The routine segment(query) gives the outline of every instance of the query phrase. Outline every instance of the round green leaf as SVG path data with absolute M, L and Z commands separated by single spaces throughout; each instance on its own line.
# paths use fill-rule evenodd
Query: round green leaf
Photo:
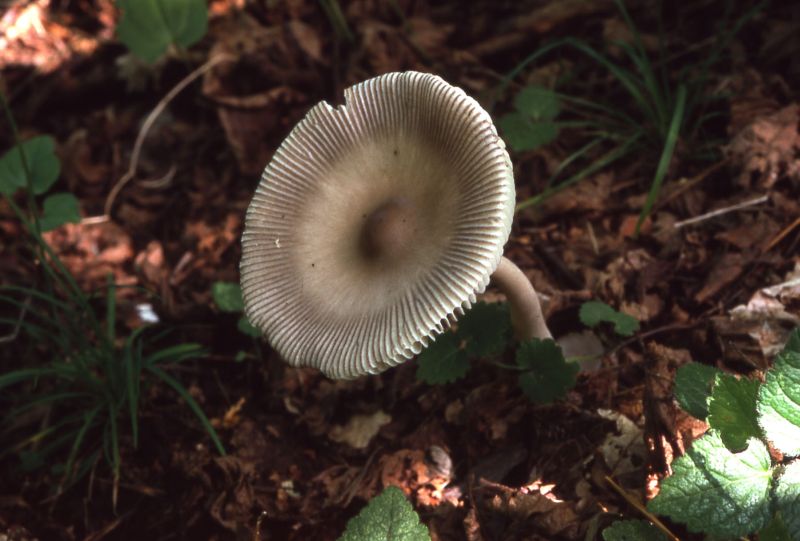
M 42 231 L 48 231 L 56 228 L 66 223 L 78 223 L 81 219 L 79 208 L 79 201 L 73 194 L 65 192 L 50 195 L 44 201 L 42 215 L 39 222 Z
M 20 154 L 20 149 L 25 153 L 25 162 L 29 169 L 33 193 L 39 195 L 48 191 L 57 179 L 60 173 L 60 162 L 55 153 L 55 142 L 53 137 L 43 135 L 34 137 L 9 150 L 0 157 L 0 193 L 11 196 L 19 189 L 28 186 L 25 171 Z

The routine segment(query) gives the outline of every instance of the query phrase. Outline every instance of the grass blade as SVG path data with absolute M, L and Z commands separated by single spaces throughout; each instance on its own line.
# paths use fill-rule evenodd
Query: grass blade
M 184 399 L 200 421 L 212 440 L 219 454 L 224 456 L 226 452 L 215 430 L 206 416 L 198 404 L 181 383 L 176 380 L 159 367 L 149 365 L 148 370 L 172 388 Z
M 642 224 L 649 214 L 660 192 L 661 187 L 669 165 L 671 161 L 680 131 L 684 115 L 687 91 L 685 85 L 681 84 L 677 90 L 675 107 L 667 136 L 654 178 L 644 206 L 637 221 L 634 235 L 638 236 Z

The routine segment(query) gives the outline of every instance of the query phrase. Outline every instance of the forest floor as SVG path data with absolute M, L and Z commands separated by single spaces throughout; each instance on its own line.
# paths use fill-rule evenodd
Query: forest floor
M 221 456 L 190 409 L 167 385 L 152 385 L 141 398 L 138 447 L 127 430 L 120 430 L 121 472 L 117 482 L 101 453 L 86 476 L 60 493 L 57 469 L 26 467 L 21 451 L 0 455 L 0 540 L 180 539 L 252 540 L 260 516 L 260 540 L 335 540 L 365 503 L 390 484 L 401 487 L 436 540 L 590 540 L 618 517 L 643 518 L 633 503 L 652 498 L 671 464 L 708 426 L 680 410 L 671 395 L 675 370 L 692 359 L 736 374 L 759 375 L 800 319 L 800 49 L 796 7 L 765 7 L 746 21 L 710 70 L 704 86 L 719 112 L 699 136 L 679 138 L 663 187 L 639 235 L 634 233 L 660 154 L 637 150 L 517 214 L 506 254 L 532 278 L 555 336 L 571 335 L 603 345 L 601 361 L 580 371 L 577 384 L 563 400 L 542 406 L 525 398 L 511 373 L 477 360 L 465 379 L 435 387 L 417 381 L 415 360 L 376 376 L 333 381 L 314 370 L 288 367 L 268 346 L 237 331 L 237 315 L 220 311 L 211 297 L 214 282 L 237 282 L 243 217 L 264 166 L 289 130 L 318 101 L 340 102 L 344 88 L 380 73 L 407 70 L 434 72 L 479 100 L 495 118 L 512 110 L 514 95 L 529 84 L 549 86 L 628 111 L 632 106 L 603 67 L 568 49 L 541 57 L 503 89 L 504 76 L 544 43 L 571 35 L 587 40 L 621 64 L 627 62 L 613 42 L 632 39 L 613 1 L 341 1 L 351 36 L 338 32 L 313 0 L 277 2 L 210 1 L 209 33 L 188 51 L 145 66 L 113 38 L 118 14 L 110 0 L 14 2 L 0 20 L 0 82 L 23 139 L 39 134 L 53 135 L 62 167 L 57 186 L 78 196 L 83 220 L 44 235 L 84 291 L 104 290 L 110 274 L 116 284 L 117 334 L 122 340 L 155 316 L 177 341 L 200 343 L 209 354 L 169 369 L 206 413 L 228 452 Z M 628 2 L 631 14 L 654 58 L 666 48 L 674 71 L 698 63 L 719 38 L 721 0 L 663 9 L 664 38 L 658 36 L 659 14 L 652 2 Z M 577 127 L 535 150 L 513 153 L 518 203 L 542 192 L 555 169 L 587 139 Z M 0 285 L 36 285 L 41 272 L 26 232 L 5 202 L 0 202 Z M 582 302 L 599 299 L 640 321 L 640 330 L 629 339 L 583 327 L 577 314 Z M 216 65 L 171 99 L 149 128 L 131 180 L 123 182 L 144 120 L 179 81 L 220 51 L 237 56 L 236 67 Z M 43 361 L 47 353 L 21 335 L 0 345 L 0 373 Z M 10 149 L 14 139 L 3 124 L 0 149 Z M 700 539 L 678 525 L 669 525 L 681 539 Z M 587 153 L 591 162 L 609 150 L 601 145 Z M 697 142 L 712 142 L 701 156 Z M 15 401 L 12 387 L 0 400 Z M 68 451 L 49 460 L 63 464 Z

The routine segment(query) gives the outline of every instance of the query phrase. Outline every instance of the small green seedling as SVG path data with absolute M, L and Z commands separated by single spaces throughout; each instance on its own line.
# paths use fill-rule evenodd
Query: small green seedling
M 555 120 L 560 110 L 558 97 L 552 90 L 538 86 L 531 86 L 523 89 L 515 96 L 514 103 L 516 111 L 505 115 L 499 119 L 498 123 L 508 144 L 516 151 L 525 151 L 532 150 L 549 143 L 558 136 L 558 126 Z
M 459 320 L 457 331 L 444 333 L 418 356 L 417 379 L 431 385 L 451 383 L 466 376 L 470 367 L 470 359 L 495 357 L 506 350 L 511 341 L 511 324 L 508 306 L 504 303 L 491 304 L 479 302 Z M 533 402 L 548 403 L 562 397 L 574 386 L 579 368 L 577 364 L 566 361 L 559 346 L 552 340 L 543 340 L 535 338 L 518 344 L 514 365 L 496 364 L 501 367 L 519 372 L 518 383 L 524 394 Z
M 237 327 L 239 331 L 248 336 L 254 338 L 258 338 L 262 335 L 259 330 L 251 324 L 243 313 L 244 307 L 240 285 L 232 282 L 225 282 L 217 281 L 212 286 L 212 296 L 216 305 L 221 311 L 229 313 L 237 313 L 242 314 L 237 323 Z
M 207 6 L 206 0 L 118 0 L 118 5 L 122 13 L 121 18 L 116 30 L 118 37 L 132 53 L 146 62 L 150 63 L 154 62 L 165 53 L 171 45 L 187 48 L 200 40 L 206 33 L 208 25 Z
M 427 527 L 419 521 L 419 517 L 400 489 L 394 486 L 389 486 L 381 494 L 371 500 L 367 506 L 356 516 L 348 521 L 344 534 L 340 537 L 338 541 L 430 541 L 430 535 Z
M 0 158 L 0 193 L 11 198 L 18 190 L 25 189 L 35 196 L 47 193 L 59 177 L 61 163 L 55 153 L 55 142 L 52 137 L 43 135 L 34 137 L 7 151 Z M 67 223 L 76 223 L 80 221 L 79 202 L 73 194 L 63 192 L 49 195 L 44 199 L 42 215 L 38 216 L 40 231 L 48 231 Z M 30 174 L 30 185 L 26 176 L 26 168 Z
M 766 374 L 765 381 L 729 375 L 712 369 L 684 368 L 676 379 L 675 394 L 681 404 L 687 404 L 691 412 L 706 416 L 711 430 L 692 444 L 691 448 L 672 464 L 673 474 L 662 481 L 660 493 L 648 503 L 648 510 L 686 524 L 690 531 L 703 533 L 720 540 L 739 539 L 757 532 L 760 540 L 789 541 L 800 539 L 800 398 L 800 330 L 795 330 L 784 348 Z M 697 375 L 700 383 L 689 380 L 691 374 Z M 713 377 L 713 385 L 707 385 Z
M 639 328 L 639 322 L 632 316 L 617 311 L 607 304 L 599 301 L 589 301 L 582 305 L 579 313 L 579 317 L 582 323 L 591 328 L 595 327 L 601 323 L 608 323 L 613 324 L 614 332 L 621 336 L 632 336 Z

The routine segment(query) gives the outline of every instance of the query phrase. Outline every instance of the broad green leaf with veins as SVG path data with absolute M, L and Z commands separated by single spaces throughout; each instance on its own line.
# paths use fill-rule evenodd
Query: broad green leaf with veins
M 767 372 L 765 382 L 759 390 L 757 403 L 758 421 L 768 440 L 784 455 L 795 456 L 800 455 L 800 350 L 800 331 L 795 330 L 783 352 L 776 357 L 773 368 Z
M 346 530 L 339 541 L 431 541 L 427 527 L 419 522 L 418 516 L 399 488 L 390 485 L 380 495 L 372 499 L 364 509 L 347 523 Z
M 717 432 L 712 430 L 694 442 L 686 454 L 673 462 L 673 474 L 662 481 L 660 492 L 648 505 L 649 511 L 668 516 L 676 521 L 686 523 L 690 530 L 724 538 L 744 536 L 765 526 L 771 517 L 770 496 L 773 470 L 769 453 L 765 445 L 756 439 L 749 440 L 747 449 L 738 453 L 733 453 L 727 449 Z
M 715 376 L 719 370 L 711 366 L 694 362 L 690 362 L 678 368 L 675 379 L 674 388 L 674 395 L 682 409 L 691 415 L 702 420 L 708 416 L 708 405 Z
M 711 428 L 716 429 L 720 434 L 722 440 L 728 448 L 734 451 L 738 451 L 746 448 L 749 438 L 761 438 L 761 431 L 756 419 L 756 399 L 760 382 L 744 378 L 737 378 L 730 374 L 717 373 L 708 408 L 708 422 Z
M 786 466 L 782 474 L 778 479 L 774 493 L 775 505 L 776 509 L 780 516 L 791 540 L 800 540 L 800 460 L 796 460 Z

